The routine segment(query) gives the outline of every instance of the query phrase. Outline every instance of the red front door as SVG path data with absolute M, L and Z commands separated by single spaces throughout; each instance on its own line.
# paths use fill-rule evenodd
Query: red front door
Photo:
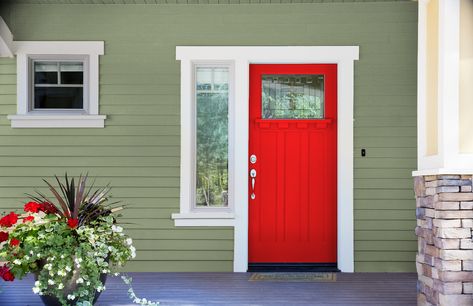
M 250 93 L 249 194 L 249 263 L 336 263 L 337 259 L 337 88 L 337 66 L 333 64 L 267 64 L 263 65 L 250 65 Z

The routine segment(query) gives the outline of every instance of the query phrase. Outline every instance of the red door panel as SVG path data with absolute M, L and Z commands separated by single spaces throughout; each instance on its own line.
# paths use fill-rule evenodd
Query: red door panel
M 249 185 L 249 263 L 336 263 L 337 259 L 337 94 L 337 66 L 333 64 L 292 64 L 276 65 L 250 65 L 250 134 L 249 155 L 256 155 L 256 163 L 249 163 L 249 174 L 252 169 L 256 170 L 254 189 L 250 176 Z M 293 75 L 323 75 L 324 116 L 319 119 L 262 119 L 262 79 L 264 75 L 278 76 Z M 250 197 L 253 192 L 255 197 Z

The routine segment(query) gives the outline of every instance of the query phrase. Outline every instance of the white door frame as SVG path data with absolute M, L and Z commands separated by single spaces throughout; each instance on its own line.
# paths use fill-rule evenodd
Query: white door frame
M 204 218 L 199 222 L 199 217 L 186 222 L 179 221 L 176 214 L 176 225 L 183 226 L 197 224 L 205 226 L 207 221 L 212 225 L 234 225 L 234 272 L 246 272 L 248 267 L 248 154 L 249 130 L 249 64 L 337 64 L 337 109 L 338 114 L 337 149 L 337 256 L 338 268 L 343 272 L 354 272 L 353 186 L 353 116 L 354 94 L 354 61 L 359 59 L 359 46 L 255 46 L 250 47 L 228 46 L 177 46 L 176 51 L 176 58 L 181 61 L 181 73 L 184 74 L 182 67 L 192 67 L 192 62 L 205 61 L 224 61 L 233 64 L 234 95 L 233 104 L 229 108 L 231 118 L 229 132 L 233 140 L 232 149 L 229 155 L 234 170 L 229 179 L 233 186 L 228 186 L 234 193 L 231 198 L 234 209 L 233 219 L 223 219 L 218 221 L 209 216 L 211 212 L 205 214 Z M 181 75 L 181 112 L 189 112 L 184 108 L 192 104 L 192 85 L 187 75 Z M 181 213 L 190 203 L 183 203 L 182 198 L 189 198 L 187 193 L 192 191 L 193 186 L 183 186 L 181 177 Z M 187 171 L 188 163 L 184 162 L 181 155 L 181 175 Z M 181 137 L 181 146 L 187 147 L 188 137 Z M 181 126 L 181 131 L 187 128 L 187 126 Z M 184 135 L 190 135 L 187 130 Z

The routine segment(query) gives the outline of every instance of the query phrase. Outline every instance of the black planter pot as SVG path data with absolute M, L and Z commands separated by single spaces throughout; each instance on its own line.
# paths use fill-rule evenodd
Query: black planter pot
M 41 295 L 40 297 L 45 306 L 63 306 L 60 302 L 57 297 L 53 296 L 45 295 Z M 68 284 L 64 284 L 65 286 L 63 290 L 63 295 L 65 299 L 66 299 L 68 303 L 68 305 L 75 306 L 77 303 L 77 299 L 72 301 L 67 299 L 67 296 L 73 292 L 76 286 L 68 286 Z M 104 286 L 107 278 L 107 274 L 101 274 L 100 279 L 100 280 Z M 101 294 L 101 292 L 96 292 L 94 297 L 93 304 L 95 304 Z M 34 280 L 37 280 L 38 275 L 36 275 Z
M 64 287 L 62 290 L 63 292 L 63 296 L 66 300 L 69 306 L 73 306 L 77 305 L 78 299 L 72 300 L 67 300 L 67 297 L 70 294 L 77 289 L 77 285 L 76 281 L 80 276 L 80 268 L 75 267 L 72 274 L 71 278 L 63 283 Z M 57 297 L 48 295 L 41 295 L 40 297 L 45 306 L 51 306 L 63 306 L 62 305 Z M 100 276 L 100 281 L 104 286 L 108 275 L 107 273 L 102 273 Z M 96 291 L 93 303 L 94 304 L 102 293 Z M 45 261 L 38 261 L 38 266 L 42 268 L 44 267 Z M 35 280 L 38 280 L 38 274 L 35 274 Z M 108 257 L 106 261 L 108 262 Z

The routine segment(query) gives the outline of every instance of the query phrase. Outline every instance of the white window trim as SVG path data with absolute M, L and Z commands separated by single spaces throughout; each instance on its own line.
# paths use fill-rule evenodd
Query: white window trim
M 228 126 L 228 158 L 228 173 L 233 172 L 233 168 L 234 163 L 230 156 L 233 149 L 233 116 L 234 94 L 234 68 L 232 62 L 228 61 L 197 61 L 189 61 L 189 66 L 185 65 L 181 65 L 181 96 L 187 98 L 181 99 L 181 163 L 180 184 L 181 188 L 180 201 L 180 213 L 172 214 L 176 226 L 195 226 L 199 225 L 210 226 L 234 226 L 234 216 L 233 211 L 234 203 L 232 185 L 233 187 L 233 177 L 228 177 L 228 207 L 203 207 L 201 208 L 195 207 L 196 171 L 196 117 L 195 86 L 195 72 L 197 67 L 229 67 Z M 186 190 L 182 190 L 182 186 L 187 186 Z M 188 152 L 194 152 L 190 155 Z
M 99 114 L 99 56 L 104 54 L 104 41 L 69 41 L 65 42 L 51 41 L 13 41 L 13 49 L 17 57 L 17 114 L 7 116 L 13 128 L 104 128 L 106 116 Z M 78 55 L 83 56 L 87 58 L 88 66 L 88 74 L 83 77 L 88 79 L 88 88 L 84 92 L 84 102 L 87 101 L 87 113 L 77 113 L 77 111 L 29 111 L 30 79 L 30 59 L 45 58 L 52 59 L 56 56 L 57 60 Z
M 354 272 L 353 185 L 353 116 L 354 94 L 354 62 L 359 56 L 359 46 L 351 46 L 265 47 L 235 47 L 229 46 L 197 47 L 177 46 L 176 57 L 181 63 L 181 183 L 180 195 L 181 213 L 172 215 L 176 226 L 234 226 L 234 272 L 246 272 L 248 267 L 248 154 L 249 130 L 248 126 L 249 112 L 249 64 L 258 63 L 285 64 L 298 63 L 328 63 L 337 64 L 338 69 L 337 90 L 338 94 L 337 179 L 337 198 L 338 250 L 337 254 L 338 268 L 343 272 Z M 228 61 L 234 64 L 234 102 L 229 107 L 229 114 L 233 119 L 233 124 L 228 128 L 233 140 L 232 149 L 229 153 L 229 158 L 235 166 L 229 175 L 233 182 L 229 187 L 229 200 L 233 200 L 234 214 L 225 215 L 229 218 L 224 218 L 219 214 L 210 212 L 206 214 L 190 212 L 188 200 L 194 188 L 189 174 L 195 152 L 190 151 L 192 141 L 191 110 L 189 106 L 192 100 L 192 63 L 196 61 Z

